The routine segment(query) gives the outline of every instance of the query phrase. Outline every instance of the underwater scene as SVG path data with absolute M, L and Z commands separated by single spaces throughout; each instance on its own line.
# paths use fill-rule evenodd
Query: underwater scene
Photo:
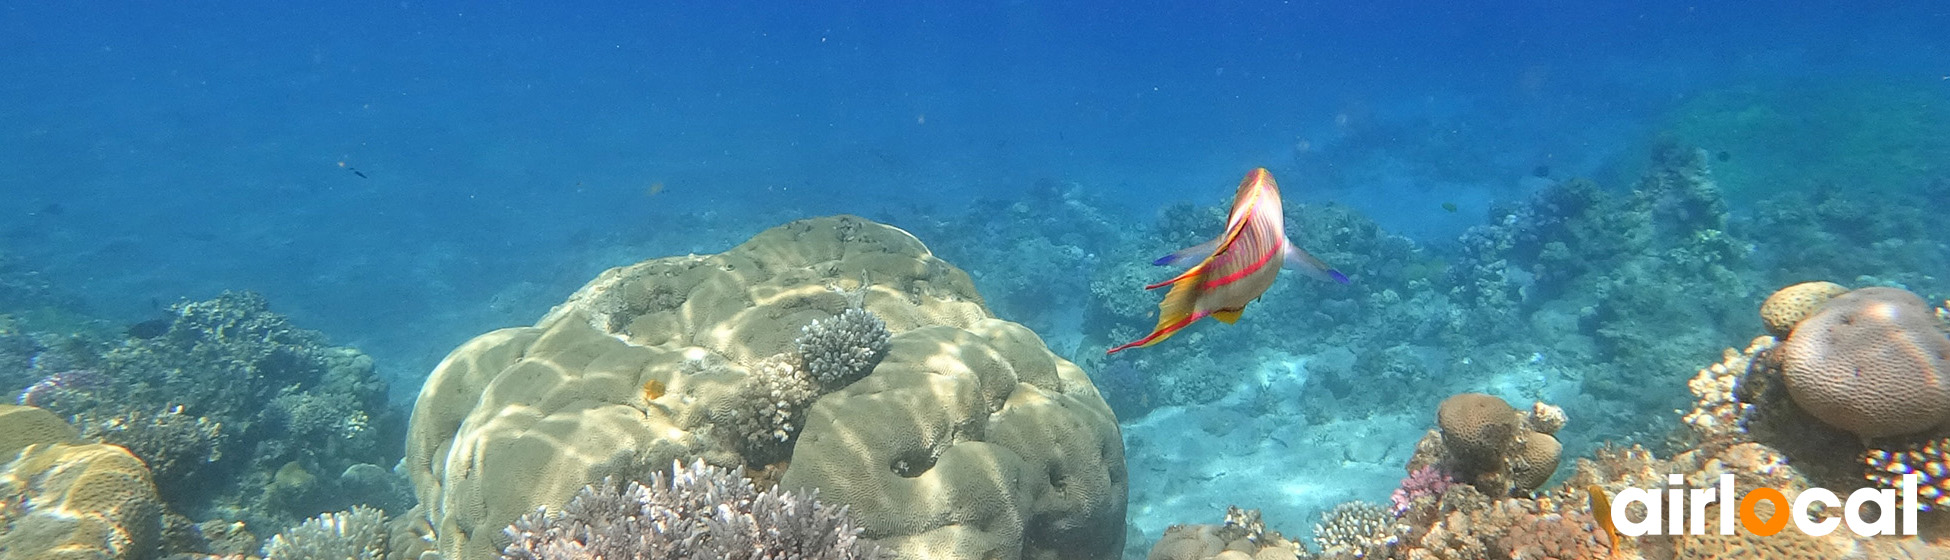
M 0 4 L 0 560 L 842 560 L 1551 560 L 1950 559 L 1950 5 L 1933 2 L 1168 2 L 262 3 L 218 1 Z

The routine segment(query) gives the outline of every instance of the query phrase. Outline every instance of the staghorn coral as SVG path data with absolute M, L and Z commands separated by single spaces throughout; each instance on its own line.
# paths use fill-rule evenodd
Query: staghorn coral
M 1950 420 L 1950 340 L 1940 331 L 1932 312 L 1917 295 L 1895 288 L 1865 288 L 1835 297 L 1801 322 L 1777 350 L 1782 377 L 1795 403 L 1823 422 L 1867 439 L 1922 432 Z
M 587 486 L 555 516 L 542 511 L 524 515 L 503 531 L 512 542 L 503 550 L 503 558 L 515 560 L 588 560 L 642 558 L 712 558 L 761 560 L 850 560 L 875 558 L 879 549 L 859 536 L 861 530 L 847 517 L 847 507 L 819 503 L 816 491 L 807 495 L 775 488 L 759 492 L 748 479 L 699 459 L 688 466 L 673 464 L 667 477 L 662 471 L 653 475 L 649 485 L 633 482 L 621 487 L 608 478 L 599 486 Z
M 1320 521 L 1315 524 L 1313 539 L 1324 557 L 1355 557 L 1378 556 L 1399 539 L 1395 531 L 1395 517 L 1386 507 L 1359 501 L 1342 503 L 1322 513 Z
M 825 320 L 816 320 L 803 328 L 801 336 L 792 342 L 807 372 L 828 390 L 841 388 L 867 375 L 886 355 L 890 346 L 890 335 L 886 328 L 885 322 L 871 312 L 858 307 L 850 307 L 837 315 Z
M 370 507 L 356 506 L 352 510 L 322 514 L 277 534 L 264 546 L 263 553 L 266 560 L 386 560 L 390 538 L 384 512 Z

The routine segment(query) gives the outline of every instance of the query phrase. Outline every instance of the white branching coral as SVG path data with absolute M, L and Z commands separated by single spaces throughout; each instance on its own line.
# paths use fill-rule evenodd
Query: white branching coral
M 323 514 L 274 536 L 264 548 L 266 560 L 384 560 L 388 549 L 389 536 L 383 511 L 365 506 L 356 506 L 352 510 Z
M 830 390 L 843 387 L 867 375 L 886 355 L 890 347 L 891 336 L 882 320 L 872 313 L 858 307 L 852 307 L 829 319 L 815 321 L 802 329 L 802 335 L 795 340 L 794 344 L 808 372 L 823 386 Z
M 585 488 L 557 515 L 541 510 L 523 516 L 504 531 L 513 542 L 504 549 L 503 557 L 512 560 L 582 560 L 648 558 L 703 558 L 749 560 L 851 560 L 876 558 L 878 548 L 858 536 L 861 531 L 849 520 L 846 509 L 817 502 L 816 495 L 778 490 L 758 491 L 749 479 L 697 459 L 688 467 L 674 463 L 670 474 L 656 473 L 648 485 L 632 482 L 620 488 L 611 480 Z

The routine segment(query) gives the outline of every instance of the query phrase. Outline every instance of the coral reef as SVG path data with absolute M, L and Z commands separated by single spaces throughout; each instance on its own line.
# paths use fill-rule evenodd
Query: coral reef
M 456 560 L 480 560 L 499 552 L 490 534 L 539 507 L 561 507 L 587 484 L 693 458 L 778 475 L 782 489 L 819 489 L 823 500 L 848 507 L 863 534 L 898 555 L 926 549 L 955 551 L 952 557 L 1067 555 L 1083 558 L 1109 558 L 1122 548 L 1125 495 L 1122 442 L 1110 410 L 1082 370 L 1050 353 L 1035 335 L 1017 324 L 991 319 L 965 273 L 938 259 L 906 232 L 848 216 L 789 222 L 722 254 L 659 259 L 606 271 L 533 326 L 483 334 L 455 350 L 429 378 L 415 405 L 405 465 L 444 557 Z M 791 375 L 817 387 L 799 365 L 795 343 L 806 325 L 856 307 L 880 319 L 892 337 L 885 357 L 863 378 L 813 399 L 790 446 L 752 446 L 751 432 L 721 427 L 720 421 L 752 418 L 763 443 L 792 423 L 800 397 L 750 389 L 753 377 Z M 663 390 L 652 399 L 643 389 L 653 381 Z
M 1260 519 L 1259 511 L 1229 506 L 1223 523 L 1216 525 L 1173 525 L 1148 552 L 1147 560 L 1289 560 L 1311 556 L 1299 542 L 1288 539 L 1279 532 L 1266 529 Z
M 359 504 L 367 497 L 336 491 L 329 478 L 305 501 L 278 500 L 276 492 L 265 492 L 282 466 L 297 462 L 316 472 L 338 472 L 359 463 L 391 463 L 400 417 L 385 406 L 385 386 L 374 371 L 371 359 L 353 349 L 328 346 L 322 335 L 292 326 L 285 318 L 270 311 L 263 297 L 250 293 L 226 293 L 212 300 L 175 304 L 155 331 L 100 351 L 81 348 L 71 360 L 88 366 L 54 371 L 21 393 L 21 398 L 73 419 L 87 437 L 124 446 L 148 464 L 163 498 L 175 508 L 198 518 L 241 518 L 261 527 L 285 526 L 316 512 Z
M 820 503 L 816 495 L 773 489 L 761 491 L 735 472 L 697 460 L 688 466 L 673 463 L 669 473 L 655 472 L 648 485 L 633 481 L 622 487 L 609 479 L 583 489 L 555 515 L 540 511 L 522 516 L 504 531 L 511 541 L 502 556 L 514 560 L 566 560 L 618 558 L 727 558 L 831 560 L 873 559 L 878 552 L 874 544 L 859 537 L 861 530 L 848 519 L 846 507 Z
M 352 510 L 321 514 L 276 535 L 264 546 L 263 555 L 268 560 L 386 560 L 390 538 L 382 510 L 357 505 Z

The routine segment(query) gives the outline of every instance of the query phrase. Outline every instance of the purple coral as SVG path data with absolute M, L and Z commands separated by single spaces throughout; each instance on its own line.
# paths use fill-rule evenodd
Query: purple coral
M 107 380 L 99 373 L 89 370 L 68 370 L 49 375 L 23 390 L 17 400 L 18 404 L 26 406 L 44 406 L 61 393 L 73 391 L 85 391 L 104 386 Z
M 1415 501 L 1424 497 L 1439 497 L 1456 482 L 1450 473 L 1434 465 L 1428 465 L 1414 471 L 1401 481 L 1400 485 L 1391 496 L 1392 507 L 1391 512 L 1398 517 L 1410 509 Z

